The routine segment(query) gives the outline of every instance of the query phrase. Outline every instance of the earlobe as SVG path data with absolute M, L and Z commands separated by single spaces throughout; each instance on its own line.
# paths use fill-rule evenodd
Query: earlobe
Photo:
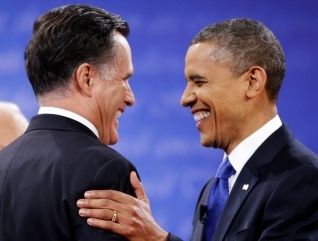
M 265 91 L 265 85 L 267 80 L 267 76 L 265 71 L 264 70 L 264 69 L 259 66 L 252 66 L 248 72 L 248 88 L 246 94 L 248 98 L 252 98 L 258 95 L 263 91 Z
M 91 96 L 92 92 L 93 78 L 92 79 L 93 75 L 94 70 L 93 70 L 92 66 L 86 63 L 82 63 L 77 69 L 75 73 L 75 77 L 79 88 L 82 92 L 88 96 Z

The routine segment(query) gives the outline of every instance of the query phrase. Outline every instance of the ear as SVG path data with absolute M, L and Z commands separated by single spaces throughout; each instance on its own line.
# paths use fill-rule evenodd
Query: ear
M 254 66 L 250 68 L 247 73 L 248 75 L 248 87 L 246 93 L 246 94 L 248 98 L 252 98 L 258 95 L 264 91 L 265 91 L 265 87 L 267 80 L 267 76 L 265 71 L 262 67 L 258 66 Z
M 78 85 L 78 87 L 82 92 L 83 93 L 90 97 L 92 96 L 93 79 L 96 73 L 94 69 L 91 65 L 87 63 L 82 63 L 77 69 L 75 73 L 75 79 Z

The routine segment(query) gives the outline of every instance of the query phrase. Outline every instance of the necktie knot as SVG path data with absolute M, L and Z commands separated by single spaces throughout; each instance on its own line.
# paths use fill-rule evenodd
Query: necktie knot
M 229 160 L 230 159 L 226 158 L 225 162 L 222 164 L 216 176 L 221 179 L 225 180 L 226 178 L 226 180 L 234 174 L 235 174 L 236 171 L 235 170 L 229 161 Z

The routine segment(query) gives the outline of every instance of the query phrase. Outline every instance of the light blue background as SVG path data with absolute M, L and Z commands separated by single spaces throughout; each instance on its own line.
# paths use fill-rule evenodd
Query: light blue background
M 127 109 L 120 119 L 120 142 L 114 146 L 137 166 L 150 199 L 154 216 L 161 226 L 188 241 L 191 231 L 191 224 L 196 200 L 202 186 L 214 174 L 222 156 L 222 151 L 201 147 L 199 134 L 195 127 L 195 123 L 189 110 L 180 106 L 180 98 L 186 83 L 183 72 L 185 54 L 190 42 L 196 33 L 204 27 L 212 23 L 230 18 L 247 17 L 261 21 L 271 29 L 281 42 L 286 54 L 287 64 L 287 72 L 278 104 L 280 116 L 294 132 L 295 136 L 317 153 L 318 94 L 317 88 L 318 50 L 318 2 L 314 0 L 286 0 L 282 1 L 274 0 L 261 1 L 243 0 L 225 0 L 219 1 L 195 0 L 156 0 L 88 0 L 84 1 L 12 0 L 2 0 L 0 10 L 0 99 L 14 102 L 18 104 L 29 120 L 37 112 L 38 107 L 24 70 L 23 52 L 31 34 L 34 19 L 51 8 L 66 4 L 83 2 L 107 9 L 120 15 L 130 23 L 131 33 L 128 39 L 132 49 L 135 74 L 130 81 L 136 97 L 136 106 Z

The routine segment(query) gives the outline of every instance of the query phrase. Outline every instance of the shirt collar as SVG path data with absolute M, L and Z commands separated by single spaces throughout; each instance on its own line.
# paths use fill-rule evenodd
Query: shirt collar
M 83 117 L 75 113 L 64 109 L 53 107 L 40 107 L 38 114 L 53 114 L 62 116 L 67 117 L 81 123 L 87 127 L 99 138 L 99 135 L 97 130 L 95 126 L 89 121 Z
M 280 127 L 282 126 L 282 124 L 281 120 L 277 114 L 274 118 L 269 121 L 263 126 L 239 144 L 228 156 L 231 163 L 237 174 L 239 174 L 242 169 L 246 163 L 253 154 L 266 139 Z M 225 159 L 227 155 L 225 153 L 224 156 L 223 160 Z

